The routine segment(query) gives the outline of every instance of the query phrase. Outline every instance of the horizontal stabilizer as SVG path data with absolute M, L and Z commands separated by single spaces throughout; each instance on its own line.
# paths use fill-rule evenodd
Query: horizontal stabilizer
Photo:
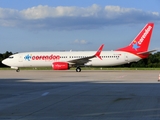
M 138 55 L 142 55 L 149 54 L 158 50 L 149 50 L 151 51 L 141 52 L 137 53 Z

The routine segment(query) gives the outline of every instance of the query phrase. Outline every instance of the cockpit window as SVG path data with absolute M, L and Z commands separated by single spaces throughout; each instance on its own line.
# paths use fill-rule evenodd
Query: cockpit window
M 13 56 L 9 56 L 10 60 L 11 59 L 15 58 Z

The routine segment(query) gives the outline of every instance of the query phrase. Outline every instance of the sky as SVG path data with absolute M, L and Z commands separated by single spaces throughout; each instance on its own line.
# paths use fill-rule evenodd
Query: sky
M 101 44 L 105 44 L 104 50 L 114 50 L 125 46 L 129 44 L 136 36 L 145 25 L 149 22 L 153 22 L 155 24 L 149 49 L 160 49 L 160 0 L 136 0 L 132 1 L 124 0 L 63 0 L 9 0 L 0 0 L 0 53 L 3 53 L 7 51 L 10 51 L 14 53 L 18 52 L 35 51 L 59 51 L 66 50 L 81 51 L 85 50 L 92 51 L 92 50 L 96 51 Z

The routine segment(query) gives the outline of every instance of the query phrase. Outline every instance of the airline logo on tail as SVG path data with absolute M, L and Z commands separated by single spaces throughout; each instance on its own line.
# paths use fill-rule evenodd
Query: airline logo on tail
M 136 50 L 136 52 L 138 48 L 139 48 L 141 47 L 137 45 L 139 44 L 135 41 L 137 40 L 134 40 L 132 46 L 132 48 Z
M 147 30 L 146 28 L 144 33 L 145 34 L 143 34 L 138 42 L 139 45 L 141 45 L 148 34 L 152 28 L 151 26 L 148 26 Z
M 145 31 L 141 37 L 138 42 L 135 40 L 134 40 L 132 44 L 132 48 L 136 50 L 136 52 L 139 47 L 140 49 L 140 46 L 143 42 L 148 34 L 152 28 L 152 26 L 148 26 L 145 30 Z
M 146 52 L 148 51 L 148 49 L 150 42 L 151 37 L 153 28 L 154 28 L 154 23 L 149 23 L 145 25 L 145 26 L 140 32 L 128 46 L 118 49 L 116 50 L 119 51 L 123 51 L 135 54 L 139 56 L 139 53 Z

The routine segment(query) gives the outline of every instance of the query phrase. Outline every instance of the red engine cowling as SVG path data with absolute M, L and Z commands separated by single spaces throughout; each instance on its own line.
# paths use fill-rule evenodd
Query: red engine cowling
M 54 62 L 52 65 L 52 69 L 55 70 L 68 70 L 69 68 L 69 64 L 66 62 Z

